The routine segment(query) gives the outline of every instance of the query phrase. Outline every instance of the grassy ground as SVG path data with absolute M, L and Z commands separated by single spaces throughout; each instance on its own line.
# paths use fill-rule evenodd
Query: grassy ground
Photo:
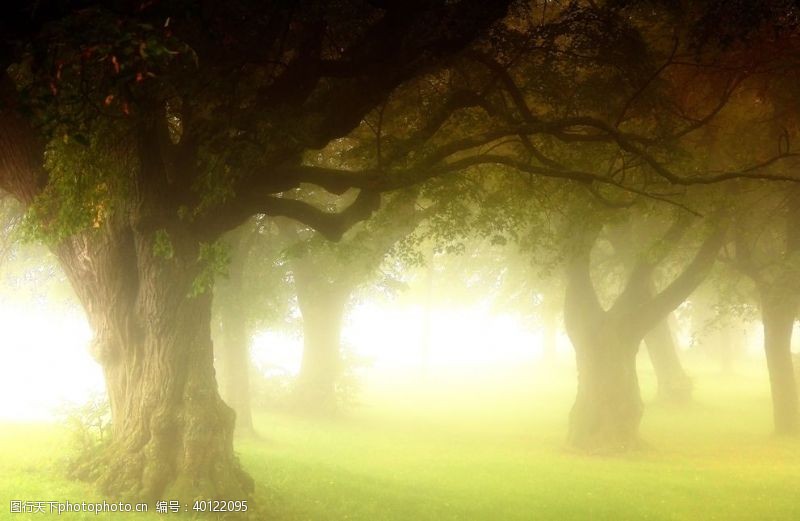
M 237 448 L 244 464 L 257 483 L 256 499 L 267 520 L 642 520 L 800 520 L 800 441 L 773 438 L 770 433 L 769 399 L 762 382 L 751 386 L 710 375 L 697 380 L 696 402 L 684 410 L 650 404 L 641 429 L 651 448 L 621 457 L 591 457 L 570 452 L 562 446 L 570 385 L 545 385 L 529 389 L 506 382 L 490 392 L 481 385 L 441 389 L 433 396 L 420 389 L 393 396 L 371 393 L 376 398 L 344 418 L 323 421 L 282 414 L 258 414 L 256 420 L 262 439 L 239 439 Z M 89 486 L 62 479 L 58 462 L 65 449 L 62 430 L 44 425 L 3 424 L 0 433 L 0 519 L 39 519 L 56 516 L 9 514 L 9 499 L 90 501 L 100 499 Z M 176 515 L 63 514 L 63 519 L 165 519 Z

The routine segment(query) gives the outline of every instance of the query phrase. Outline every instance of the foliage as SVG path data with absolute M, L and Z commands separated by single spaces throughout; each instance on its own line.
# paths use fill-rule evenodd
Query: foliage
M 75 464 L 82 464 L 88 461 L 92 461 L 101 453 L 111 440 L 111 413 L 109 401 L 104 394 L 94 394 L 85 403 L 65 407 L 62 413 L 63 417 L 63 424 L 68 436 L 71 447 L 71 453 L 68 457 L 68 465 Z
M 171 259 L 174 255 L 174 249 L 167 230 L 161 229 L 156 232 L 154 239 L 153 252 L 154 256 L 167 260 Z
M 168 22 L 159 26 L 97 6 L 90 6 L 47 25 L 29 45 L 27 58 L 19 67 L 17 78 L 23 99 L 52 138 L 86 144 L 109 128 L 108 123 L 127 125 L 126 117 L 138 108 L 137 100 L 154 90 L 164 90 L 176 78 L 170 75 L 178 74 L 195 63 L 197 58 L 190 46 L 175 36 Z
M 193 281 L 189 296 L 194 297 L 212 290 L 214 286 L 214 282 L 217 277 L 226 275 L 230 259 L 230 252 L 228 246 L 220 241 L 212 243 L 201 243 L 197 261 L 200 267 L 200 271 Z
M 98 123 L 106 127 L 91 136 L 88 141 L 80 142 L 65 135 L 63 139 L 53 139 L 45 152 L 45 167 L 49 174 L 49 182 L 27 211 L 23 225 L 23 233 L 27 239 L 56 244 L 68 237 L 82 231 L 100 227 L 129 193 L 129 173 L 135 164 L 129 150 L 116 141 L 122 139 L 118 129 L 104 121 Z

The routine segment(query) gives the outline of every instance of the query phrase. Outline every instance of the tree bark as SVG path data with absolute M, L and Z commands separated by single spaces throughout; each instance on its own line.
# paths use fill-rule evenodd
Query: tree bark
M 800 415 L 798 409 L 798 394 L 791 349 L 792 331 L 800 299 L 775 288 L 760 287 L 762 321 L 764 330 L 764 345 L 770 382 L 775 430 L 777 434 L 797 434 L 800 430 Z
M 667 317 L 658 323 L 645 337 L 645 344 L 656 375 L 658 388 L 658 399 L 671 403 L 685 403 L 691 400 L 692 388 L 692 383 L 682 366 L 677 352 L 677 348 Z
M 198 263 L 197 242 L 191 237 L 183 236 L 177 226 L 170 231 L 175 253 L 168 259 L 156 254 L 156 235 L 153 231 L 118 223 L 106 223 L 101 230 L 94 230 L 69 239 L 58 246 L 57 253 L 84 307 L 95 334 L 91 350 L 104 370 L 112 414 L 113 439 L 103 452 L 73 469 L 77 477 L 96 481 L 103 492 L 117 497 L 144 500 L 169 498 L 189 501 L 195 498 L 243 498 L 253 489 L 252 479 L 241 469 L 233 450 L 234 413 L 221 399 L 217 391 L 210 333 L 211 299 L 209 292 L 189 297 L 195 279 L 202 268 Z

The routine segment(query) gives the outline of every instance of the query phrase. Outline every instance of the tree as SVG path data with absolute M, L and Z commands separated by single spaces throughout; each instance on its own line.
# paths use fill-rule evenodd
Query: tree
M 691 399 L 692 383 L 684 370 L 677 353 L 677 348 L 670 324 L 670 314 L 656 324 L 644 337 L 644 342 L 656 375 L 658 388 L 658 397 L 666 402 L 677 403 L 683 403 Z M 640 240 L 646 240 L 646 237 L 636 237 L 631 221 L 627 221 L 608 228 L 607 236 L 613 247 L 615 253 L 620 257 L 619 261 L 629 269 L 633 269 L 639 254 L 636 247 Z M 655 282 L 651 279 L 644 282 L 651 296 L 656 293 Z
M 219 378 L 221 394 L 225 402 L 236 412 L 236 427 L 240 433 L 255 434 L 250 401 L 250 374 L 253 369 L 250 357 L 250 340 L 253 333 L 263 326 L 274 326 L 288 311 L 291 294 L 285 287 L 285 270 L 277 262 L 278 253 L 286 246 L 276 236 L 273 224 L 263 216 L 257 216 L 226 235 L 223 239 L 229 253 L 229 259 L 224 274 L 215 280 L 214 287 L 212 336 L 215 347 L 215 365 Z
M 277 226 L 286 243 L 290 244 L 285 260 L 291 274 L 303 323 L 304 348 L 300 371 L 294 390 L 294 403 L 302 409 L 313 412 L 330 413 L 337 409 L 339 394 L 336 389 L 342 373 L 341 332 L 346 311 L 354 290 L 372 280 L 385 259 L 395 247 L 413 233 L 425 216 L 430 215 L 434 207 L 419 209 L 415 191 L 411 193 L 395 193 L 372 218 L 354 227 L 341 241 L 334 243 L 300 228 L 296 223 L 286 220 L 277 220 Z
M 243 302 L 245 265 L 250 252 L 249 243 L 258 232 L 251 232 L 246 225 L 229 233 L 226 238 L 234 243 L 225 279 L 216 283 L 214 293 L 214 302 L 219 318 L 219 341 L 215 341 L 216 366 L 220 373 L 220 386 L 221 396 L 236 414 L 236 428 L 239 432 L 254 433 L 250 400 L 249 372 L 250 368 L 248 325 L 245 314 L 247 303 Z
M 349 209 L 335 216 L 300 201 L 274 195 L 310 180 L 339 193 L 348 186 L 339 179 L 302 164 L 303 154 L 349 133 L 400 85 L 439 68 L 506 12 L 503 2 L 395 3 L 350 9 L 344 4 L 309 4 L 300 9 L 269 2 L 238 2 L 201 8 L 175 1 L 152 4 L 47 4 L 37 9 L 22 2 L 5 4 L 0 93 L 0 185 L 28 207 L 36 233 L 51 244 L 84 307 L 95 334 L 93 349 L 104 369 L 113 417 L 114 440 L 100 461 L 88 462 L 77 474 L 97 481 L 105 492 L 140 498 L 242 497 L 253 483 L 237 464 L 231 439 L 234 415 L 217 394 L 210 334 L 211 302 L 207 284 L 222 262 L 214 241 L 258 212 L 289 216 L 311 224 L 333 238 L 373 210 L 379 200 L 373 191 L 363 190 Z
M 693 384 L 683 367 L 679 358 L 675 338 L 670 323 L 671 314 L 664 318 L 645 337 L 644 341 L 657 378 L 658 391 L 658 397 L 665 402 L 679 404 L 685 403 L 691 399 Z
M 782 190 L 777 187 L 765 187 L 739 199 L 741 205 L 735 219 L 733 247 L 726 251 L 725 259 L 753 282 L 756 300 L 759 304 L 764 332 L 764 348 L 770 380 L 775 432 L 779 434 L 797 434 L 800 430 L 800 407 L 791 349 L 792 332 L 800 304 L 800 278 L 798 273 L 800 258 L 800 234 L 795 223 L 800 215 L 800 191 L 794 185 Z
M 713 264 L 725 237 L 725 227 L 719 223 L 712 223 L 712 230 L 707 232 L 695 254 L 666 285 L 653 292 L 653 277 L 657 267 L 664 264 L 670 252 L 683 250 L 677 244 L 686 238 L 692 221 L 685 215 L 677 215 L 658 236 L 641 250 L 635 263 L 624 278 L 621 290 L 605 308 L 593 284 L 591 254 L 603 228 L 603 222 L 592 220 L 590 225 L 582 226 L 575 221 L 585 219 L 585 214 L 572 218 L 566 268 L 565 321 L 566 329 L 575 349 L 578 371 L 578 392 L 570 415 L 569 440 L 573 445 L 597 451 L 624 450 L 638 444 L 638 427 L 643 410 L 636 371 L 636 354 L 643 339 L 701 283 Z

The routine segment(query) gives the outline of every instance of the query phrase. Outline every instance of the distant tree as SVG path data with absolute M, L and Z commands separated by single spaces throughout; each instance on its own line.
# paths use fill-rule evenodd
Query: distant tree
M 693 347 L 716 362 L 723 373 L 733 374 L 736 362 L 745 354 L 747 323 L 758 319 L 757 298 L 751 284 L 731 267 L 727 253 L 731 248 L 730 243 L 721 252 L 719 260 L 707 281 L 702 284 L 690 299 L 685 315 L 689 321 Z
M 292 279 L 303 324 L 303 354 L 300 371 L 293 393 L 294 404 L 307 411 L 330 413 L 336 410 L 339 393 L 337 389 L 341 379 L 343 368 L 341 333 L 346 310 L 354 292 L 360 287 L 375 279 L 379 268 L 393 249 L 412 234 L 423 219 L 431 213 L 432 207 L 424 208 L 420 207 L 414 194 L 401 192 L 392 196 L 377 214 L 355 227 L 338 242 L 334 243 L 287 220 L 277 220 L 276 224 L 285 243 L 289 245 L 285 257 L 285 262 Z
M 751 192 L 738 198 L 739 204 L 734 226 L 733 246 L 725 252 L 725 259 L 753 282 L 756 300 L 759 305 L 764 331 L 764 346 L 769 374 L 773 408 L 775 431 L 781 434 L 795 434 L 800 432 L 800 408 L 798 404 L 798 391 L 791 350 L 792 331 L 800 308 L 800 230 L 797 225 L 800 214 L 800 189 L 794 186 L 784 187 L 774 186 Z
M 726 236 L 724 222 L 692 224 L 692 218 L 685 214 L 668 219 L 654 217 L 649 223 L 653 239 L 640 245 L 636 260 L 622 276 L 619 292 L 602 299 L 594 285 L 592 274 L 592 252 L 604 227 L 602 221 L 593 218 L 586 226 L 586 211 L 578 211 L 569 222 L 566 269 L 565 326 L 576 352 L 578 369 L 578 393 L 570 415 L 569 439 L 574 445 L 592 450 L 622 450 L 638 444 L 638 427 L 643 410 L 636 371 L 636 356 L 639 346 L 649 333 L 686 299 L 704 279 L 713 264 Z M 684 260 L 687 238 L 701 243 L 688 260 Z M 671 264 L 675 267 L 658 276 L 667 280 L 654 288 L 654 279 L 658 269 Z
M 250 374 L 254 369 L 251 362 L 250 346 L 253 333 L 264 327 L 273 327 L 283 319 L 288 312 L 292 296 L 285 283 L 285 270 L 277 264 L 278 255 L 286 246 L 275 233 L 275 225 L 263 216 L 257 216 L 224 236 L 223 241 L 229 253 L 229 258 L 223 275 L 217 278 L 214 284 L 212 333 L 216 365 L 222 398 L 236 412 L 236 429 L 246 434 L 254 434 L 251 406 Z
M 658 398 L 668 403 L 684 403 L 691 398 L 692 388 L 692 383 L 682 366 L 678 354 L 676 342 L 670 323 L 671 312 L 657 323 L 644 337 L 644 343 L 656 375 L 658 388 Z M 606 235 L 621 263 L 628 269 L 632 269 L 641 253 L 638 247 L 649 237 L 637 235 L 631 221 L 627 221 L 608 228 Z M 651 288 L 647 291 L 652 295 L 656 293 L 656 285 L 651 275 L 651 280 L 643 282 Z

